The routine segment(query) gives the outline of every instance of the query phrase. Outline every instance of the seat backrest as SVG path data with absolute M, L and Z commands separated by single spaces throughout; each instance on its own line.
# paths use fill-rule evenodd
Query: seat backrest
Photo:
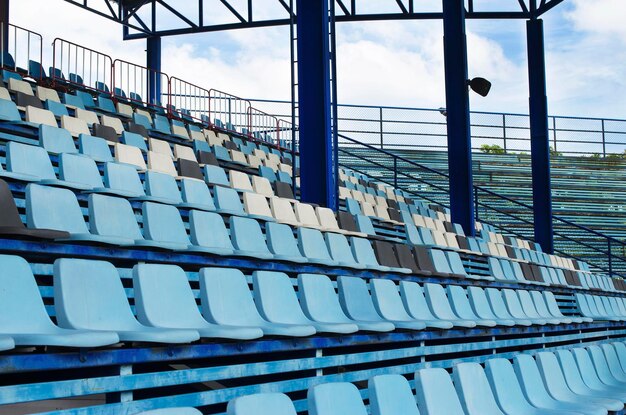
M 548 308 L 544 297 L 541 292 L 537 291 L 530 291 L 529 294 L 531 298 L 536 310 L 540 317 L 547 318 L 551 318 L 553 317 Z
M 101 115 L 101 122 L 103 126 L 109 127 L 114 129 L 116 134 L 120 135 L 125 133 L 124 127 L 121 120 L 118 118 L 105 115 Z
M 560 310 L 560 309 L 556 300 L 556 298 L 552 292 L 548 291 L 543 291 L 542 295 L 544 298 L 547 307 L 551 314 L 556 317 L 564 317 L 564 316 Z
M 450 301 L 452 308 L 456 315 L 457 315 L 463 319 L 473 320 L 477 320 L 478 317 L 473 310 L 468 298 L 466 290 L 463 287 L 454 285 L 448 285 L 446 289 L 447 293 L 447 296 Z
M 155 114 L 153 120 L 154 118 L 154 129 L 165 134 L 171 134 L 171 127 L 167 117 L 164 116 L 159 114 Z
M 250 215 L 261 216 L 271 218 L 272 214 L 266 197 L 260 194 L 251 192 L 243 192 L 243 201 L 246 212 Z
M 296 411 L 289 397 L 281 393 L 260 393 L 237 398 L 229 402 L 227 408 L 227 415 L 296 415 Z
M 121 142 L 124 144 L 136 147 L 146 152 L 148 151 L 147 145 L 145 139 L 141 135 L 128 131 L 123 131 L 121 134 Z
M 145 160 L 143 154 L 139 148 L 119 143 L 115 143 L 114 151 L 116 161 L 120 163 L 124 163 L 132 165 L 142 170 L 146 170 L 147 168 Z
M 71 134 L 67 130 L 43 124 L 39 128 L 39 145 L 51 153 L 76 153 L 78 152 Z
M 230 183 L 226 175 L 225 171 L 221 167 L 213 165 L 205 165 L 204 169 L 204 173 L 206 181 L 210 184 L 219 185 L 227 187 L 230 187 Z
M 174 157 L 177 159 L 184 159 L 193 161 L 197 161 L 193 148 L 186 146 L 178 144 L 174 144 Z
M 402 321 L 407 320 L 411 320 L 411 317 L 404 306 L 396 285 L 392 280 L 384 279 L 370 279 L 370 288 L 376 309 L 383 318 L 390 320 L 398 320 Z
M 164 154 L 159 153 L 152 151 L 148 151 L 147 156 L 147 161 L 148 169 L 169 175 L 174 177 L 178 176 L 176 168 L 172 159 L 168 156 Z
M 429 255 L 434 265 L 437 272 L 449 274 L 453 274 L 454 272 L 450 266 L 448 261 L 444 252 L 438 249 L 429 249 Z
M 29 184 L 26 188 L 26 208 L 27 224 L 29 228 L 38 229 L 51 229 L 81 234 L 88 233 L 88 230 L 84 220 L 82 212 L 75 195 L 71 190 L 33 184 Z
M 29 83 L 20 79 L 12 78 L 8 78 L 8 90 L 15 92 L 20 92 L 27 95 L 34 95 L 33 89 Z
M 145 193 L 143 185 L 136 169 L 132 165 L 109 162 L 104 165 L 104 178 L 105 186 L 108 188 L 126 192 L 138 196 L 144 195 Z
M 270 207 L 272 212 L 272 216 L 277 220 L 284 221 L 290 223 L 298 223 L 293 207 L 290 201 L 279 197 L 271 197 L 270 200 Z
M 174 156 L 170 144 L 166 141 L 150 137 L 148 140 L 149 149 L 154 152 L 165 155 L 172 159 Z
M 438 415 L 442 414 L 451 415 L 465 415 L 449 374 L 445 369 L 439 368 L 419 369 L 415 375 L 416 399 L 421 413 L 425 415 Z
M 356 264 L 350 245 L 347 238 L 342 234 L 335 233 L 331 232 L 326 232 L 324 236 L 327 246 L 332 258 L 336 261 L 339 261 L 343 263 Z
M 256 193 L 263 195 L 267 197 L 274 197 L 274 192 L 272 188 L 271 184 L 269 180 L 263 177 L 256 176 L 252 176 L 253 188 Z
M 142 240 L 143 236 L 141 232 L 134 213 L 129 201 L 123 198 L 108 196 L 94 193 L 89 195 L 89 223 L 91 232 L 98 235 L 104 236 L 128 238 L 135 240 Z
M 55 179 L 57 178 L 48 154 L 44 148 L 25 144 L 13 141 L 6 143 L 6 163 L 8 171 L 30 175 L 43 179 Z
M 267 246 L 263 233 L 259 224 L 255 219 L 236 216 L 231 216 L 230 221 L 230 225 L 231 239 L 236 249 L 249 252 L 270 253 Z
M 350 240 L 353 254 L 357 262 L 364 265 L 373 267 L 380 266 L 376 258 L 374 251 L 370 242 L 368 239 L 357 237 L 351 237 Z
M 25 114 L 25 121 L 35 124 L 42 124 L 57 127 L 58 124 L 54 115 L 51 111 L 34 107 L 30 105 L 26 107 Z
M 315 209 L 316 215 L 320 225 L 327 229 L 338 230 L 339 226 L 333 210 L 328 208 L 318 206 Z
M 0 99 L 0 119 L 7 121 L 18 121 L 18 122 L 22 121 L 19 111 L 15 103 L 10 100 L 4 99 Z
M 400 281 L 400 294 L 405 308 L 413 318 L 424 320 L 436 320 L 435 316 L 431 312 L 424 294 L 423 289 L 418 283 L 407 281 Z
M 219 324 L 246 325 L 254 326 L 264 323 L 256 307 L 245 276 L 240 270 L 228 268 L 203 268 L 200 272 L 200 291 L 203 315 L 210 321 Z
M 181 193 L 176 180 L 170 175 L 163 173 L 149 170 L 145 174 L 144 179 L 144 183 L 146 194 L 151 196 L 165 199 L 174 204 L 182 203 Z
M 298 294 L 301 306 L 307 317 L 320 322 L 352 322 L 346 315 L 341 306 L 336 292 L 330 279 L 326 275 L 306 274 L 298 274 Z
M 106 330 L 136 330 L 142 327 L 135 318 L 132 312 L 123 286 L 117 270 L 110 262 L 63 258 L 55 260 L 54 267 L 54 301 L 57 320 L 60 326 L 68 328 Z
M 346 315 L 355 320 L 370 321 L 383 321 L 383 319 L 376 310 L 365 280 L 359 277 L 338 276 L 337 283 L 340 303 Z
M 142 206 L 143 227 L 145 238 L 155 241 L 168 242 L 185 245 L 190 245 L 190 241 L 180 214 L 177 208 L 173 206 L 149 202 L 144 202 Z
M 87 156 L 77 154 L 63 153 L 58 156 L 59 179 L 66 181 L 83 184 L 92 188 L 103 188 L 103 183 L 99 170 L 94 160 Z
M 447 251 L 445 254 L 451 269 L 454 274 L 466 277 L 468 275 L 466 271 L 459 255 L 457 252 Z
M 424 285 L 424 291 L 428 305 L 435 316 L 441 319 L 451 320 L 455 320 L 459 318 L 452 309 L 448 298 L 444 289 L 440 284 L 428 283 Z
M 233 248 L 230 238 L 223 219 L 220 215 L 214 212 L 209 212 L 197 210 L 191 210 L 189 213 L 189 225 L 191 236 L 191 240 L 192 244 L 205 247 L 232 250 Z
M 532 356 L 525 354 L 518 354 L 513 359 L 513 364 L 515 372 L 525 393 L 531 403 L 551 401 L 552 399 L 547 391 L 536 363 Z
M 21 257 L 10 255 L 0 255 L 0 291 L 0 326 L 4 332 L 37 332 L 52 328 L 53 324 L 48 315 L 33 273 L 28 262 Z
M 307 397 L 308 403 L 308 411 L 309 415 L 343 415 L 347 414 L 354 415 L 367 415 L 367 411 L 364 404 L 358 389 L 351 383 L 328 383 L 314 386 L 309 389 Z
M 37 86 L 36 89 L 36 94 L 38 98 L 42 101 L 50 100 L 51 101 L 59 103 L 61 102 L 57 91 L 53 89 L 48 88 L 41 86 Z
M 456 390 L 466 414 L 471 415 L 505 415 L 499 408 L 492 391 L 489 382 L 481 365 L 477 363 L 461 363 L 456 365 L 453 371 L 453 380 Z
M 229 171 L 230 182 L 233 188 L 240 190 L 246 191 L 250 191 L 250 192 L 254 191 L 248 175 L 242 172 L 234 170 Z
M 395 268 L 401 268 L 394 251 L 392 243 L 385 241 L 376 240 L 372 242 L 377 261 L 379 264 Z
M 214 199 L 215 205 L 218 209 L 222 210 L 226 210 L 230 212 L 245 215 L 245 212 L 237 191 L 233 189 L 219 186 L 215 186 L 213 189 L 214 193 Z
M 87 125 L 92 126 L 95 124 L 100 124 L 100 120 L 99 120 L 97 115 L 95 112 L 88 110 L 80 109 L 76 109 L 75 116 L 76 119 L 79 119 L 84 121 Z
M 502 318 L 509 319 L 513 317 L 507 308 L 506 304 L 504 301 L 502 292 L 500 290 L 493 288 L 486 288 L 485 292 L 490 305 L 494 313 L 498 318 Z M 520 318 L 519 316 L 514 318 Z
M 176 328 L 200 327 L 206 324 L 198 308 L 187 277 L 183 269 L 175 265 L 155 264 L 138 264 L 133 267 L 133 283 L 136 315 L 139 321 L 150 326 Z
M 290 226 L 273 222 L 266 222 L 266 233 L 267 243 L 270 251 L 276 255 L 282 255 L 296 258 L 303 257 L 299 249 L 297 241 Z
M 521 386 L 519 383 L 512 364 L 509 360 L 502 358 L 489 359 L 485 363 L 485 373 L 489 382 L 492 391 L 500 407 L 507 413 L 516 413 L 526 411 L 534 414 L 535 410 L 530 404 L 525 396 Z
M 290 324 L 310 324 L 310 320 L 305 315 L 300 305 L 292 283 L 288 275 L 280 272 L 264 271 L 255 271 L 252 275 L 254 300 L 261 315 L 270 322 Z
M 108 145 L 104 139 L 98 137 L 94 137 L 88 134 L 80 134 L 79 139 L 79 152 L 82 154 L 87 155 L 97 161 L 102 162 L 109 162 L 114 160 L 110 149 Z
M 529 318 L 525 313 L 519 298 L 515 290 L 509 289 L 502 289 L 502 295 L 508 311 L 515 318 Z
M 298 243 L 302 254 L 309 259 L 322 260 L 332 260 L 322 234 L 319 230 L 301 227 L 297 229 Z
M 372 415 L 420 415 L 420 411 L 418 410 L 416 401 L 409 383 L 406 378 L 400 375 L 393 375 L 380 375 L 369 379 L 368 386 L 370 409 Z
M 483 288 L 471 286 L 467 290 L 467 294 L 472 307 L 478 317 L 482 319 L 496 319 L 497 317 L 494 313 L 488 301 L 487 297 Z
M 205 207 L 207 209 L 214 210 L 215 208 L 213 198 L 207 185 L 203 181 L 188 179 L 184 179 L 180 181 L 181 192 L 182 198 L 185 203 L 197 205 Z
M 301 224 L 305 226 L 316 228 L 320 226 L 314 209 L 310 204 L 302 203 L 296 203 L 294 207 L 296 217 Z

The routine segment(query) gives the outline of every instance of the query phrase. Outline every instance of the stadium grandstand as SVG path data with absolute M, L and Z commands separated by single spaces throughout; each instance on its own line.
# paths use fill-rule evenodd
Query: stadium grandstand
M 360 1 L 322 0 L 196 2 L 197 11 L 181 0 L 53 0 L 118 23 L 124 40 L 146 39 L 148 60 L 131 62 L 97 50 L 80 39 L 45 38 L 34 25 L 9 20 L 9 0 L 0 0 L 0 415 L 66 415 L 598 415 L 626 413 L 626 229 L 623 146 L 615 137 L 626 133 L 626 120 L 554 117 L 548 115 L 543 16 L 568 0 L 520 0 L 481 9 L 482 0 L 390 1 L 384 10 L 364 12 Z M 434 110 L 341 105 L 337 102 L 336 23 L 427 19 L 442 21 L 446 107 Z M 163 72 L 162 37 L 273 26 L 289 27 L 292 101 L 253 100 Z M 465 23 L 469 19 L 525 21 L 529 80 L 529 115 L 470 112 L 470 94 L 488 95 L 492 84 L 484 78 L 469 79 Z M 217 22 L 203 17 L 215 7 L 229 11 L 231 19 Z M 177 19 L 162 25 L 156 9 L 165 9 Z

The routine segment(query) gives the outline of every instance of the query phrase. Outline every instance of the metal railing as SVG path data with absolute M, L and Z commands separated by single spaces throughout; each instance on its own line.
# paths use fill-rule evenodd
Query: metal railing
M 339 165 L 366 174 L 375 179 L 408 192 L 417 198 L 449 208 L 449 192 L 448 175 L 373 145 L 361 142 L 340 133 Z M 614 276 L 626 276 L 626 243 L 570 221 L 553 216 L 555 247 L 556 253 L 587 262 L 596 270 Z M 479 186 L 474 186 L 474 198 L 476 219 L 499 229 L 503 234 L 516 236 L 533 240 L 533 208 L 529 205 L 496 193 Z M 502 223 L 508 223 L 503 228 Z
M 136 104 L 146 104 L 151 107 L 165 109 L 169 107 L 169 97 L 170 79 L 168 75 L 162 72 L 156 71 L 143 66 L 122 60 L 117 59 L 113 62 L 112 71 L 114 96 L 119 100 L 128 100 Z M 157 97 L 158 95 L 168 100 L 164 102 L 152 102 L 149 97 Z
M 113 85 L 113 77 L 112 73 L 113 61 L 110 56 L 86 47 L 58 38 L 53 41 L 53 66 L 56 70 L 52 71 L 51 78 L 55 84 L 64 85 L 68 84 L 83 88 L 90 89 L 100 93 L 111 93 L 104 88 Z M 64 78 L 66 73 L 69 78 Z
M 43 39 L 40 34 L 12 24 L 7 24 L 4 22 L 0 22 L 0 67 L 13 72 L 22 72 L 22 74 L 27 74 L 31 77 L 38 80 L 42 78 L 43 73 L 30 73 L 30 61 L 34 60 L 40 63 L 43 57 Z

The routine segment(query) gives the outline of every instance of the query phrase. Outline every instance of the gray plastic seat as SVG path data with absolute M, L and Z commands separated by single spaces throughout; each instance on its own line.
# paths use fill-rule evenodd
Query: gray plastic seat
M 262 318 L 256 306 L 244 274 L 239 269 L 223 268 L 203 268 L 200 272 L 200 290 L 202 309 L 204 317 L 214 324 L 250 327 L 260 327 L 266 335 L 273 335 L 295 337 L 301 337 L 313 335 L 317 332 L 313 326 L 304 324 L 282 324 L 270 322 Z
M 300 274 L 298 277 L 298 294 L 302 308 L 308 318 L 321 323 L 335 323 L 356 324 L 360 330 L 379 332 L 387 332 L 392 331 L 396 328 L 392 323 L 384 321 L 380 318 L 374 321 L 362 320 L 354 320 L 348 317 L 342 308 L 339 299 L 331 281 L 326 275 L 304 274 Z
M 534 324 L 541 325 L 545 325 L 548 323 L 546 319 L 538 318 L 532 318 L 527 315 L 524 310 L 520 301 L 520 299 L 515 290 L 509 289 L 502 289 L 502 297 L 508 311 L 513 317 L 517 319 L 528 320 Z
M 531 297 L 529 292 L 525 290 L 516 290 L 516 292 L 520 301 L 524 314 L 533 319 L 544 319 L 547 324 L 557 325 L 562 323 L 561 319 L 552 318 L 551 316 L 542 316 L 538 311 Z
M 445 329 L 451 328 L 455 325 L 454 321 L 450 321 L 439 319 L 433 315 L 424 296 L 423 289 L 416 282 L 402 281 L 400 283 L 400 293 L 405 308 L 410 316 L 425 323 L 429 327 Z
M 287 261 L 299 263 L 305 263 L 309 261 L 305 258 L 299 250 L 297 241 L 294 236 L 292 228 L 288 225 L 272 222 L 266 222 L 266 231 L 267 245 L 269 249 L 273 254 L 274 259 L 283 261 Z
M 530 319 L 526 318 L 517 318 L 511 314 L 508 310 L 503 298 L 502 293 L 500 290 L 493 288 L 488 288 L 484 290 L 491 308 L 494 313 L 498 318 L 511 319 L 515 321 L 517 325 L 528 326 L 532 325 L 533 323 Z
M 500 318 L 496 316 L 490 305 L 484 290 L 480 287 L 471 286 L 467 288 L 467 295 L 472 308 L 478 318 L 496 321 L 497 325 L 506 326 L 524 325 L 514 319 Z M 530 325 L 529 323 L 525 325 Z
M 287 395 L 280 393 L 259 393 L 240 397 L 232 400 L 228 403 L 227 410 L 227 415 L 296 415 L 296 411 L 293 404 Z
M 394 321 L 383 316 L 379 313 L 375 306 L 369 291 L 365 280 L 361 278 L 357 277 L 339 276 L 337 281 L 340 303 L 347 316 L 356 321 L 375 322 L 391 322 L 396 328 L 412 330 L 422 330 L 426 325 L 409 318 L 403 321 Z
M 411 325 L 410 329 L 417 330 L 421 330 L 422 328 L 429 327 L 428 323 L 414 318 L 408 313 L 404 305 L 397 286 L 392 280 L 384 279 L 370 279 L 370 289 L 376 310 L 385 319 L 393 322 L 398 328 L 405 328 L 404 325 L 409 324 Z M 439 326 L 439 323 L 434 326 Z
M 360 393 L 356 386 L 351 383 L 343 382 L 327 383 L 314 386 L 310 388 L 307 395 L 308 405 L 308 415 L 367 415 L 367 411 L 364 404 Z
M 201 415 L 202 413 L 196 409 L 191 407 L 180 407 L 176 408 L 165 408 L 140 412 L 134 415 Z
M 280 272 L 264 271 L 255 271 L 252 276 L 253 280 L 253 289 L 254 299 L 261 316 L 272 323 L 309 325 L 315 327 L 316 331 L 321 332 L 346 334 L 355 332 L 359 329 L 357 325 L 352 323 L 323 323 L 314 321 L 305 316 L 300 305 L 292 283 L 288 275 Z
M 145 326 L 138 322 L 132 312 L 122 283 L 115 267 L 108 262 L 73 259 L 57 259 L 54 264 L 54 292 L 55 308 L 59 325 L 68 328 L 111 332 L 116 332 L 122 341 L 150 342 L 163 343 L 189 343 L 199 339 L 199 333 L 194 330 L 164 329 Z
M 263 331 L 257 327 L 240 327 L 212 324 L 205 320 L 200 313 L 186 275 L 182 268 L 174 265 L 154 264 L 138 264 L 133 269 L 133 285 L 135 297 L 135 307 L 138 320 L 143 324 L 154 327 L 180 329 L 190 329 L 198 331 L 202 338 L 218 338 L 240 340 L 255 339 L 263 336 Z
M 444 288 L 438 284 L 428 283 L 424 285 L 424 292 L 428 306 L 435 317 L 444 320 L 451 321 L 456 326 L 472 328 L 477 326 L 477 322 L 472 320 L 466 320 L 461 318 L 455 314 L 451 307 L 449 300 L 446 295 Z
M 490 327 L 494 327 L 499 324 L 494 319 L 482 319 L 476 315 L 471 306 L 465 288 L 458 286 L 448 285 L 446 289 L 448 299 L 454 313 L 461 318 L 465 320 L 475 321 L 478 326 Z
M 113 332 L 97 332 L 86 330 L 76 330 L 60 328 L 51 321 L 46 309 L 34 276 L 28 263 L 21 257 L 9 255 L 0 255 L 0 318 L 0 348 L 7 350 L 15 346 L 49 346 L 72 347 L 99 347 L 119 343 L 119 336 Z
M 421 415 L 466 415 L 460 402 L 449 374 L 445 369 L 439 368 L 419 369 L 415 374 L 415 384 L 416 398 Z
M 235 254 L 238 255 L 267 259 L 273 258 L 272 254 L 269 250 L 264 236 L 259 223 L 254 219 L 235 216 L 231 216 L 230 221 L 231 242 L 235 248 Z
M 607 409 L 570 401 L 557 400 L 551 395 L 546 388 L 536 363 L 532 356 L 523 354 L 519 354 L 513 358 L 513 364 L 515 372 L 529 402 L 536 407 L 562 411 L 569 411 L 592 415 L 604 415 L 608 413 Z
M 467 415 L 506 415 L 499 407 L 496 401 L 484 371 L 481 365 L 477 363 L 460 363 L 454 367 L 452 378 L 459 398 L 464 410 Z
M 551 396 L 558 400 L 575 403 L 580 403 L 584 405 L 589 404 L 596 406 L 605 408 L 611 411 L 618 411 L 624 408 L 623 402 L 613 399 L 603 398 L 599 395 L 594 395 L 588 390 L 582 390 L 582 394 L 574 391 L 568 384 L 557 359 L 554 353 L 544 352 L 540 352 L 535 356 L 536 362 L 547 389 Z
M 580 415 L 580 413 L 573 411 L 565 411 L 543 408 L 539 408 L 531 405 L 524 393 L 515 373 L 513 366 L 509 360 L 502 358 L 489 359 L 485 363 L 485 372 L 494 395 L 498 404 L 507 415 Z
M 537 310 L 537 311 L 542 318 L 553 319 L 558 319 L 562 324 L 581 323 L 583 319 L 567 317 L 561 314 L 557 304 L 556 312 L 561 316 L 552 314 L 554 313 L 549 309 L 550 306 L 546 297 L 541 292 L 537 291 L 529 291 L 530 295 Z M 551 292 L 545 292 L 553 295 Z M 552 308 L 554 305 L 552 303 Z
M 400 375 L 393 375 L 380 375 L 369 379 L 368 386 L 370 409 L 372 415 L 420 415 L 415 398 L 410 385 L 406 378 Z

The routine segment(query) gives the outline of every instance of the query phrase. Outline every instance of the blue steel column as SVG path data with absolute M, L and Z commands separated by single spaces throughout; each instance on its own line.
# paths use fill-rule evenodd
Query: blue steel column
M 0 46 L 3 50 L 8 52 L 8 40 L 9 30 L 8 25 L 10 22 L 10 12 L 9 14 L 10 9 L 9 4 L 10 6 L 10 0 L 0 0 L 0 22 L 3 22 L 2 34 L 3 44 Z
M 329 36 L 329 12 L 327 0 L 297 0 L 297 67 L 299 114 L 300 186 L 302 201 L 329 207 L 333 209 L 337 209 L 336 182 L 332 162 L 332 147 Z
M 161 104 L 161 78 L 160 74 L 161 70 L 161 37 L 156 36 L 147 38 L 147 68 L 156 72 L 150 72 L 148 76 L 148 102 L 152 104 Z
M 472 167 L 469 98 L 467 81 L 468 77 L 467 49 L 465 26 L 465 12 L 463 0 L 442 0 L 443 4 L 444 47 L 447 121 L 450 200 L 450 205 L 452 221 L 460 224 L 468 236 L 473 236 L 475 232 Z
M 543 23 L 541 19 L 527 21 L 527 37 L 529 84 L 529 103 L 531 148 L 534 226 L 535 239 L 546 253 L 553 253 L 553 232 L 550 163 L 549 133 L 544 44 Z

